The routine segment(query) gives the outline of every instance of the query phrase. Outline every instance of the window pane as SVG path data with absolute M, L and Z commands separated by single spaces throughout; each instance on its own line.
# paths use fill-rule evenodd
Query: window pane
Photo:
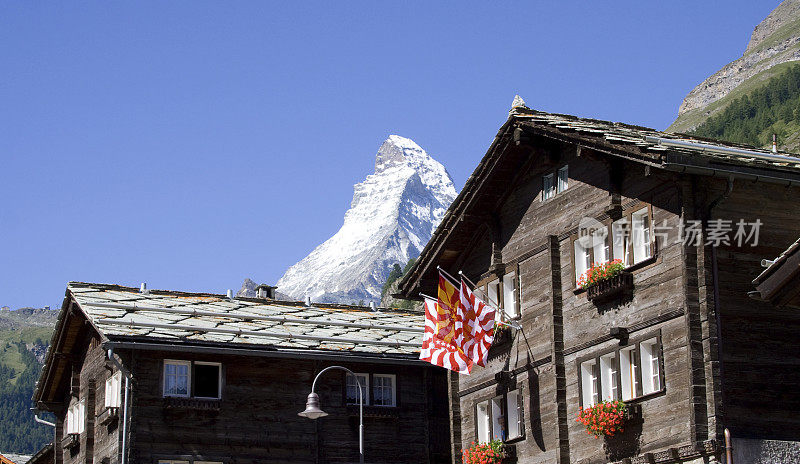
M 647 207 L 632 214 L 634 254 L 634 264 L 642 261 L 650 257 L 651 253 L 650 226 L 650 221 Z
M 542 199 L 545 200 L 552 198 L 554 196 L 555 192 L 553 181 L 553 174 L 550 174 L 543 176 L 542 195 Z
M 612 401 L 618 398 L 617 371 L 616 353 L 611 353 L 600 358 L 601 368 L 602 390 L 602 398 L 606 401 Z
M 595 360 L 583 362 L 581 365 L 581 383 L 583 407 L 587 408 L 592 406 L 598 402 L 597 385 L 597 381 L 595 369 Z
M 515 273 L 512 272 L 503 276 L 503 304 L 506 314 L 511 317 L 517 316 L 515 292 Z
M 363 373 L 359 373 L 354 376 L 348 373 L 346 374 L 347 390 L 347 396 L 346 400 L 347 404 L 358 404 L 359 401 L 357 377 L 361 384 L 364 404 L 368 404 L 368 391 L 369 393 L 368 375 Z
M 165 361 L 164 376 L 164 396 L 189 396 L 189 362 L 184 363 L 172 361 Z
M 624 266 L 629 266 L 630 233 L 630 225 L 626 218 L 612 222 L 612 238 L 613 258 L 621 260 Z
M 487 443 L 489 440 L 489 423 L 488 402 L 482 402 L 477 405 L 477 429 L 478 441 L 481 443 Z
M 642 372 L 642 386 L 643 394 L 648 394 L 661 390 L 660 379 L 660 371 L 658 353 L 658 348 L 656 338 L 640 343 L 641 348 Z
M 388 375 L 374 375 L 373 378 L 374 383 L 373 394 L 373 404 L 381 406 L 395 406 L 395 380 L 394 376 Z
M 621 387 L 622 385 L 622 400 L 625 401 L 633 398 L 637 396 L 636 392 L 638 380 L 637 368 L 634 347 L 630 347 L 620 351 Z
M 201 398 L 220 398 L 220 393 L 219 389 L 220 381 L 220 365 L 194 364 L 194 396 Z
M 492 439 L 504 441 L 506 438 L 505 423 L 504 404 L 503 397 L 497 397 L 491 400 L 492 424 Z
M 520 437 L 522 434 L 522 415 L 520 410 L 521 398 L 520 398 L 517 390 L 507 392 L 506 412 L 507 410 L 508 439 L 512 439 Z

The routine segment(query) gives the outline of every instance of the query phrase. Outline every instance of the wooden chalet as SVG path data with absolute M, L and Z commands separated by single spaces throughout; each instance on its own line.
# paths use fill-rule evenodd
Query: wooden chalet
M 636 126 L 535 111 L 519 105 L 512 112 L 417 261 L 400 283 L 397 297 L 418 298 L 420 293 L 436 295 L 438 266 L 454 276 L 461 270 L 491 303 L 503 308 L 507 320 L 520 327 L 494 341 L 486 368 L 478 368 L 470 375 L 450 375 L 450 406 L 454 463 L 473 441 L 503 440 L 511 463 L 702 463 L 723 459 L 726 428 L 731 433 L 733 446 L 753 446 L 771 439 L 797 448 L 800 432 L 800 313 L 798 309 L 798 244 L 757 278 L 758 296 L 750 283 L 762 272 L 761 259 L 777 256 L 800 235 L 800 159 L 796 156 L 662 132 Z M 622 400 L 629 406 L 623 434 L 595 440 L 576 419 L 580 410 L 604 401 Z M 615 278 L 584 288 L 578 282 L 592 264 L 619 258 L 625 270 Z
M 449 428 L 446 373 L 418 360 L 423 318 L 420 312 L 341 305 L 321 305 L 276 301 L 270 298 L 230 298 L 221 295 L 138 289 L 119 286 L 70 282 L 34 398 L 37 407 L 56 415 L 54 463 L 220 464 L 271 463 L 358 463 L 358 431 L 359 415 L 356 378 L 341 371 L 326 372 L 315 385 L 323 408 L 329 415 L 314 421 L 300 416 L 316 374 L 329 365 L 339 365 L 351 369 L 365 386 L 365 455 L 368 462 L 405 463 L 450 463 Z

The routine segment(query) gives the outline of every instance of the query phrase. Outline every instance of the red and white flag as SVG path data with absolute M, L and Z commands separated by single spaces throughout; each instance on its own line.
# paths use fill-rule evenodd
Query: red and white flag
M 460 287 L 460 295 L 459 314 L 456 321 L 457 344 L 470 361 L 481 366 L 485 366 L 489 350 L 493 341 L 495 313 L 495 309 L 487 305 L 478 297 L 474 293 L 462 279 Z
M 474 364 L 456 342 L 458 338 L 457 327 L 460 309 L 460 292 L 445 276 L 440 275 L 438 299 L 425 298 L 425 329 L 420 358 L 431 363 L 460 373 L 469 374 Z

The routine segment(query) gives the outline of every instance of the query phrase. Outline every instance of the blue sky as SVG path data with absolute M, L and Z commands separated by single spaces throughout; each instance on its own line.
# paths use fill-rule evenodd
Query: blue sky
M 459 189 L 491 142 L 517 92 L 537 109 L 667 128 L 686 92 L 725 64 L 741 56 L 753 29 L 780 1 L 694 1 L 658 2 L 226 2 L 3 2 L 0 6 L 0 125 L 0 306 L 59 306 L 68 280 L 79 280 L 173 289 L 221 292 L 238 288 L 245 277 L 269 284 L 339 228 L 352 196 L 352 186 L 372 171 L 376 149 L 389 133 L 412 138 L 447 167 Z

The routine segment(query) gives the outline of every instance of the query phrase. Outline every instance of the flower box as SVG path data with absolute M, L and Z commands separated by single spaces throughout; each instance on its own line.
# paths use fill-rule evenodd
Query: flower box
M 164 397 L 164 407 L 167 409 L 189 409 L 211 411 L 220 411 L 220 400 L 216 399 L 186 398 L 176 397 Z
M 587 433 L 597 438 L 603 437 L 610 438 L 623 432 L 626 423 L 630 417 L 629 407 L 622 401 L 614 400 L 616 401 L 602 401 L 591 407 L 580 409 L 576 420 L 586 428 Z
M 511 341 L 512 337 L 511 327 L 504 325 L 496 325 L 494 331 L 494 336 L 492 346 L 502 345 Z
M 102 413 L 98 417 L 98 423 L 101 425 L 107 425 L 112 423 L 116 421 L 119 417 L 119 407 L 106 407 Z
M 76 433 L 69 433 L 61 440 L 61 445 L 63 449 L 71 449 L 77 447 L 79 443 L 80 434 Z
M 625 410 L 623 417 L 625 422 L 633 421 L 642 419 L 642 409 L 640 404 L 627 404 Z
M 478 443 L 472 442 L 472 447 L 463 450 L 462 457 L 463 464 L 494 464 L 509 463 L 514 461 L 516 457 L 516 449 L 515 445 L 508 445 L 499 440 L 493 440 L 488 443 Z
M 607 279 L 601 280 L 593 284 L 586 287 L 587 295 L 587 299 L 591 301 L 600 302 L 607 301 L 613 298 L 629 293 L 633 286 L 633 277 L 631 273 L 624 271 Z

